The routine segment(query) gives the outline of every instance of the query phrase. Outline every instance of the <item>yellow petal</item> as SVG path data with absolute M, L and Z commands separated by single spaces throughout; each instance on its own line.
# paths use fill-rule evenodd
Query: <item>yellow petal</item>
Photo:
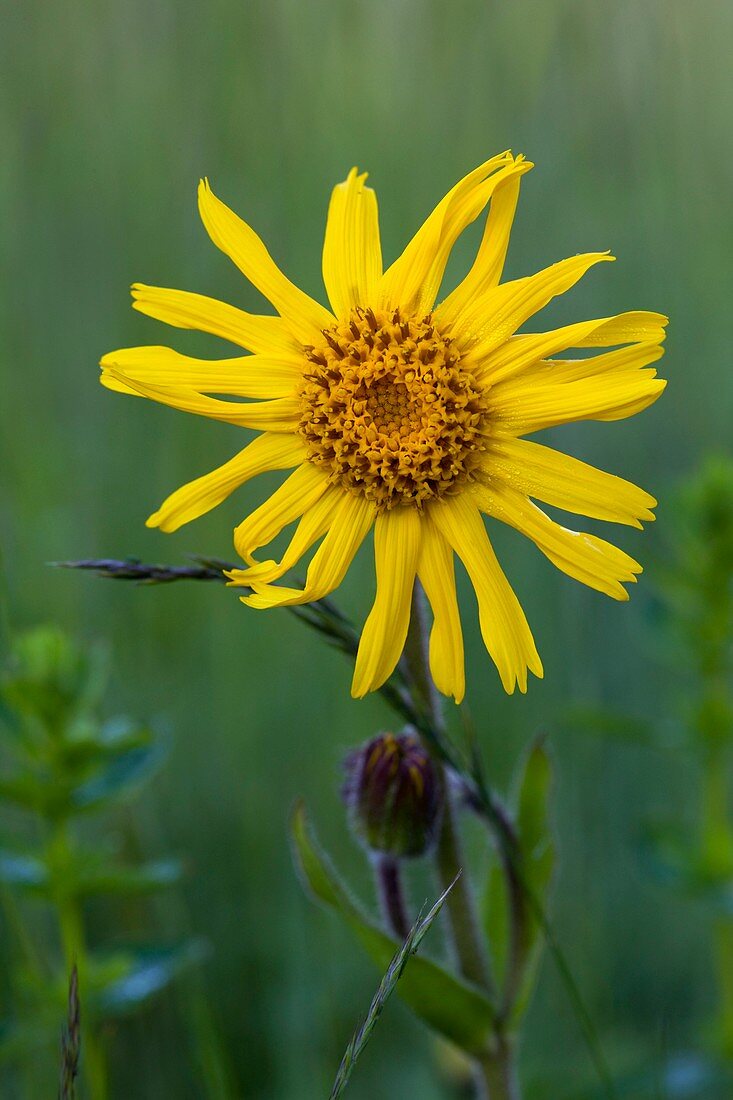
M 455 573 L 452 548 L 426 515 L 423 522 L 421 546 L 417 572 L 433 611 L 433 624 L 430 635 L 429 656 L 431 675 L 439 691 L 446 695 L 454 696 L 456 703 L 460 703 L 465 693 L 464 647 L 456 592 Z
M 662 342 L 665 337 L 665 331 L 669 321 L 668 317 L 660 313 L 648 311 L 630 311 L 605 319 L 581 338 L 569 343 L 565 347 L 609 347 L 619 344 L 649 342 Z
M 530 441 L 508 437 L 492 437 L 482 460 L 481 469 L 491 482 L 500 481 L 519 493 L 565 510 L 597 519 L 620 523 L 641 528 L 641 521 L 654 521 L 653 509 L 657 501 L 646 492 L 629 482 L 555 450 Z
M 144 314 L 179 328 L 196 330 L 214 335 L 238 345 L 252 352 L 274 356 L 300 354 L 302 349 L 281 317 L 253 315 L 227 304 L 205 296 L 189 292 L 134 283 L 132 287 L 133 308 Z
M 574 286 L 591 267 L 600 262 L 614 260 L 608 253 L 592 253 L 573 257 L 555 264 L 531 276 L 505 283 L 490 289 L 471 302 L 455 320 L 451 332 L 463 354 L 465 365 L 478 365 L 532 316 L 547 305 L 553 298 Z M 440 306 L 435 312 L 436 325 L 443 327 Z
M 653 371 L 635 370 L 614 371 L 572 381 L 554 381 L 555 366 L 549 366 L 546 381 L 524 374 L 492 388 L 489 392 L 489 415 L 499 430 L 517 436 L 525 435 L 549 427 L 581 420 L 613 421 L 634 415 L 653 403 L 665 388 L 667 382 L 656 378 Z
M 236 550 L 243 559 L 251 564 L 255 564 L 253 554 L 259 547 L 267 545 L 287 526 L 305 514 L 321 497 L 328 485 L 327 475 L 312 463 L 308 461 L 299 466 L 273 494 L 241 523 L 234 531 L 234 542 Z
M 188 357 L 164 346 L 145 346 L 120 349 L 106 354 L 100 362 L 103 372 L 101 382 L 111 390 L 139 395 L 137 391 L 119 379 L 120 374 L 148 384 L 166 387 L 184 387 L 201 393 L 218 394 L 255 398 L 271 398 L 292 396 L 302 378 L 302 370 L 297 359 L 275 358 L 255 355 L 212 361 Z M 108 373 L 109 367 L 118 370 L 118 375 Z
M 497 560 L 476 503 L 467 493 L 431 504 L 429 515 L 464 564 L 477 596 L 482 636 L 487 649 L 496 665 L 504 688 L 509 693 L 513 692 L 516 683 L 522 692 L 526 691 L 528 669 L 541 678 L 543 670 L 524 612 Z
M 638 370 L 647 367 L 661 359 L 664 353 L 664 348 L 658 344 L 635 344 L 598 355 L 577 359 L 561 359 L 541 360 L 524 370 L 521 375 L 508 381 L 516 381 L 517 388 L 532 387 L 537 383 L 542 385 L 588 380 L 608 375 Z M 649 379 L 656 378 L 656 370 L 647 370 L 642 372 L 642 377 Z M 500 383 L 496 388 L 500 393 Z
M 490 488 L 482 488 L 476 491 L 476 497 L 482 510 L 512 526 L 531 539 L 548 559 L 561 570 L 577 580 L 618 600 L 628 600 L 628 594 L 622 583 L 634 583 L 642 567 L 625 553 L 609 543 L 595 536 L 566 529 L 553 521 L 535 505 L 520 494 L 505 486 L 497 485 Z
M 231 460 L 207 474 L 181 487 L 168 497 L 156 512 L 147 519 L 147 527 L 159 527 L 162 531 L 170 533 L 214 508 L 246 481 L 263 472 L 291 468 L 305 459 L 305 446 L 298 436 L 265 433 L 259 436 Z
M 323 253 L 323 277 L 330 303 L 337 317 L 344 319 L 352 308 L 359 306 L 366 307 L 374 302 L 382 272 L 382 262 L 376 194 L 371 188 L 365 186 L 366 173 L 359 175 L 357 169 L 353 168 L 345 181 L 337 185 L 333 190 L 328 212 Z
M 535 365 L 540 361 L 570 348 L 614 346 L 620 344 L 644 345 L 645 348 L 656 347 L 664 340 L 667 318 L 660 314 L 636 311 L 608 318 L 598 319 L 570 325 L 545 333 L 536 333 L 514 336 L 485 357 L 474 369 L 476 377 L 481 381 L 495 385 Z M 593 360 L 583 360 L 590 366 Z M 660 348 L 657 358 L 663 353 Z
M 143 396 L 176 409 L 243 427 L 276 432 L 295 432 L 301 412 L 301 402 L 296 398 L 282 398 L 269 401 L 254 402 L 226 401 L 208 397 L 189 389 L 150 385 L 110 367 L 106 373 Z
M 320 498 L 302 517 L 285 552 L 279 561 L 271 560 L 259 562 L 244 569 L 236 569 L 227 574 L 233 584 L 251 587 L 255 582 L 259 584 L 269 584 L 278 579 L 295 566 L 320 537 L 325 534 L 334 521 L 334 515 L 341 501 L 342 491 L 333 487 L 328 487 Z
M 472 268 L 460 284 L 439 306 L 442 324 L 450 326 L 461 312 L 469 306 L 473 299 L 499 283 L 503 269 L 520 189 L 521 177 L 532 168 L 533 164 L 520 156 L 516 158 L 511 169 L 499 179 L 491 197 L 490 206 L 482 240 Z
M 406 312 L 421 316 L 431 310 L 438 292 L 450 251 L 459 235 L 483 210 L 497 185 L 513 167 L 514 161 L 508 152 L 487 161 L 462 179 L 441 201 L 414 236 L 401 255 L 384 274 L 380 287 L 380 303 L 384 309 L 399 307 Z
M 359 698 L 381 686 L 392 673 L 403 651 L 409 624 L 412 593 L 420 549 L 421 521 L 419 513 L 413 507 L 397 507 L 377 515 L 374 540 L 376 575 L 376 597 L 371 611 L 364 625 L 357 655 L 351 691 L 353 696 Z
M 240 599 L 249 606 L 260 609 L 301 604 L 323 598 L 340 585 L 355 555 L 374 522 L 375 510 L 374 505 L 363 497 L 357 497 L 351 494 L 341 493 L 341 498 L 332 516 L 330 527 L 308 568 L 304 589 L 253 584 L 254 594 Z
M 198 194 L 199 210 L 204 225 L 213 243 L 231 259 L 250 282 L 274 305 L 298 340 L 310 344 L 320 340 L 322 329 L 333 324 L 333 318 L 325 308 L 294 285 L 278 268 L 258 235 L 230 209 L 215 196 L 205 179 L 200 182 Z

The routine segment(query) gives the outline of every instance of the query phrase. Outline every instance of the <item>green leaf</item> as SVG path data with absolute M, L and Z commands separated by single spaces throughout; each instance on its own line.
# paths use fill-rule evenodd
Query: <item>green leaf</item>
M 178 945 L 139 950 L 128 958 L 124 973 L 110 981 L 95 999 L 94 1008 L 97 1014 L 104 1017 L 124 1015 L 133 1011 L 140 1005 L 154 997 L 185 971 L 203 961 L 208 953 L 208 946 L 201 940 L 190 940 Z
M 14 641 L 10 662 L 0 684 L 0 691 L 7 705 L 17 712 L 42 723 L 53 736 L 61 732 L 66 724 L 78 715 L 91 712 L 99 701 L 106 681 L 108 661 L 104 648 L 97 646 L 81 647 L 55 625 L 36 627 L 21 635 Z
M 134 750 L 149 746 L 154 740 L 154 735 L 150 729 L 125 717 L 118 717 L 100 724 L 95 718 L 83 714 L 67 726 L 62 746 L 54 751 L 54 759 L 57 768 L 76 780 L 84 778 L 96 768 L 113 758 Z
M 491 1040 L 495 1015 L 494 1006 L 484 993 L 454 976 L 432 961 L 416 956 L 398 986 L 398 993 L 416 1015 L 436 1031 L 470 1054 L 480 1054 L 485 1052 Z M 297 862 L 306 884 L 317 898 L 335 909 L 343 917 L 381 972 L 388 967 L 399 946 L 398 942 L 363 914 L 359 906 L 352 900 L 311 833 L 304 805 L 297 803 L 292 820 L 292 832 Z
M 156 772 L 165 757 L 166 750 L 160 740 L 151 741 L 147 744 L 141 744 L 111 758 L 97 774 L 75 788 L 71 795 L 73 807 L 77 810 L 91 810 L 113 799 L 130 796 Z
M 121 894 L 125 895 L 147 893 L 176 884 L 180 880 L 183 868 L 181 862 L 175 859 L 167 859 L 144 864 L 139 867 L 109 866 L 91 867 L 79 870 L 76 880 L 76 892 L 82 896 L 112 894 Z
M 36 778 L 28 775 L 18 775 L 0 779 L 0 801 L 5 801 L 24 808 L 35 811 L 43 805 L 44 797 Z
M 502 979 L 506 971 L 507 959 L 509 948 L 509 901 L 507 891 L 506 877 L 502 865 L 494 859 L 490 866 L 487 884 L 483 899 L 482 910 L 484 932 L 489 946 L 492 962 L 497 975 Z
M 521 853 L 521 869 L 524 888 L 530 895 L 526 909 L 524 933 L 520 947 L 522 977 L 514 1007 L 513 1018 L 518 1021 L 526 1010 L 535 984 L 542 946 L 541 928 L 537 906 L 545 906 L 555 864 L 555 848 L 549 820 L 552 779 L 552 764 L 541 739 L 530 748 L 519 793 L 517 823 Z
M 81 847 L 65 853 L 61 862 L 51 854 L 45 858 L 21 851 L 0 848 L 0 882 L 44 895 L 52 895 L 59 890 L 69 897 L 83 897 L 108 894 L 120 894 L 125 895 L 147 893 L 176 884 L 181 878 L 183 867 L 178 859 L 166 859 L 136 866 L 116 865 L 109 853 Z
M 0 779 L 0 799 L 48 818 L 62 818 L 84 811 L 92 811 L 114 799 L 130 796 L 154 774 L 164 758 L 166 750 L 164 744 L 148 728 L 137 726 L 123 719 L 118 719 L 101 727 L 83 722 L 74 724 L 68 731 L 69 736 L 54 747 L 51 761 L 33 761 L 26 764 L 25 769 Z
M 510 873 L 517 886 L 521 905 L 510 926 L 509 916 L 512 909 L 507 870 L 503 863 L 494 862 L 491 866 L 484 899 L 484 927 L 498 974 L 509 992 L 510 1022 L 516 1023 L 526 1010 L 535 982 L 542 944 L 538 907 L 544 907 L 554 867 L 555 853 L 549 822 L 549 802 L 552 779 L 552 766 L 541 738 L 530 746 L 518 781 L 516 823 L 517 847 L 513 854 Z
M 419 915 L 417 920 L 410 930 L 404 942 L 392 960 L 372 1000 L 365 1020 L 352 1037 L 342 1059 L 329 1100 L 337 1100 L 342 1094 L 347 1084 L 356 1061 L 366 1046 L 387 1001 L 403 974 L 411 956 L 416 953 L 422 940 L 440 911 L 448 894 L 455 884 L 455 880 L 437 900 L 425 916 Z
M 48 885 L 48 870 L 42 861 L 31 856 L 0 850 L 0 882 L 17 887 L 29 888 L 37 891 L 42 890 Z
M 117 716 L 105 721 L 99 729 L 96 739 L 98 746 L 106 753 L 118 753 L 149 745 L 154 738 L 154 735 L 149 727 L 135 722 L 126 716 Z
M 530 748 L 525 764 L 524 771 L 519 790 L 517 822 L 521 845 L 526 857 L 534 857 L 540 848 L 546 846 L 549 837 L 548 822 L 548 806 L 552 775 L 551 763 L 541 740 L 537 740 Z
M 540 739 L 529 749 L 518 797 L 517 828 L 522 856 L 522 879 L 525 890 L 529 895 L 525 918 L 525 927 L 522 948 L 522 980 L 518 990 L 514 1011 L 514 1019 L 518 1020 L 525 1012 L 534 988 L 541 951 L 541 929 L 537 907 L 545 905 L 555 864 L 555 846 L 549 823 L 549 806 L 551 786 L 553 782 L 553 766 L 544 745 L 544 739 Z
M 208 945 L 202 939 L 191 939 L 180 943 L 146 946 L 112 952 L 90 952 L 85 959 L 83 1006 L 90 1019 L 101 1020 L 134 1012 L 138 1006 L 154 997 L 188 969 L 204 960 L 208 954 Z M 26 1002 L 33 1010 L 23 1014 L 45 1025 L 47 1035 L 49 1024 L 56 1043 L 59 1023 L 67 1006 L 69 977 L 66 967 L 62 966 L 50 980 L 47 975 L 29 971 L 25 976 L 24 991 Z

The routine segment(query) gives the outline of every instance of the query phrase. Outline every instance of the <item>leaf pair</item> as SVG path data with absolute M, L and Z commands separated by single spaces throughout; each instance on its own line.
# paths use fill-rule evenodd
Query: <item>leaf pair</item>
M 208 946 L 199 939 L 189 939 L 179 943 L 141 947 L 114 954 L 91 956 L 85 962 L 86 990 L 84 997 L 84 1019 L 93 1022 L 129 1015 L 149 1001 L 191 967 L 200 963 L 208 953 Z M 53 982 L 25 979 L 26 1010 L 11 1021 L 0 1021 L 0 1064 L 27 1058 L 35 1051 L 47 1047 L 51 1036 L 55 1037 L 67 997 L 67 975 L 63 971 Z
M 174 859 L 160 860 L 137 866 L 111 865 L 96 852 L 77 849 L 63 872 L 63 887 L 66 892 L 80 898 L 104 894 L 130 895 L 147 893 L 175 884 L 181 878 L 182 868 L 180 861 Z M 50 897 L 55 886 L 54 879 L 56 869 L 49 866 L 47 857 L 0 849 L 0 882 L 42 896 Z
M 493 1034 L 495 1008 L 485 993 L 456 977 L 433 961 L 418 956 L 411 959 L 401 978 L 396 991 L 414 1013 L 434 1030 L 471 1055 L 480 1056 L 488 1052 Z M 351 897 L 328 859 L 321 850 L 311 830 L 303 804 L 299 803 L 294 811 L 292 829 L 296 860 L 306 885 L 316 898 L 338 912 L 381 972 L 386 971 L 401 945 L 364 914 L 360 907 Z

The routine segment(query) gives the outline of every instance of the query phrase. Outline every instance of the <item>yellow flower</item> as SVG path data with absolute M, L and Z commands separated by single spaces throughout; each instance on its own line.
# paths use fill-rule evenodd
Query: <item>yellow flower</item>
M 586 516 L 639 527 L 652 516 L 653 498 L 632 484 L 523 437 L 552 426 L 580 420 L 617 420 L 650 406 L 665 386 L 650 366 L 661 357 L 666 317 L 639 311 L 573 324 L 547 332 L 516 334 L 531 317 L 610 254 L 576 255 L 531 276 L 499 284 L 522 177 L 533 165 L 506 152 L 469 173 L 441 201 L 396 261 L 383 272 L 376 197 L 355 168 L 332 192 L 323 248 L 323 276 L 332 312 L 295 287 L 280 271 L 257 235 L 201 183 L 198 208 L 211 239 L 273 304 L 279 316 L 257 316 L 198 294 L 134 284 L 134 308 L 163 322 L 220 336 L 253 354 L 211 362 L 190 358 L 165 347 L 124 348 L 101 359 L 103 384 L 261 433 L 225 465 L 175 491 L 147 521 L 169 533 L 218 505 L 246 480 L 266 470 L 294 470 L 279 488 L 234 530 L 235 546 L 247 567 L 231 572 L 231 582 L 249 589 L 242 602 L 259 609 L 316 600 L 338 587 L 362 542 L 373 526 L 377 595 L 363 630 L 351 688 L 356 697 L 378 688 L 392 672 L 406 643 L 414 579 L 422 581 L 433 612 L 429 664 L 438 689 L 460 701 L 464 693 L 463 641 L 455 588 L 454 553 L 463 563 L 477 595 L 482 636 L 507 691 L 526 690 L 528 669 L 541 677 L 543 669 L 524 613 L 494 554 L 481 514 L 499 519 L 527 535 L 556 567 L 593 588 L 620 600 L 641 568 L 630 556 L 594 535 L 570 531 L 549 518 L 536 501 Z M 448 256 L 459 234 L 488 207 L 486 225 L 474 264 L 462 282 L 436 306 Z M 275 584 L 318 542 L 302 590 Z M 291 541 L 280 560 L 258 560 L 254 554 L 297 521 Z M 570 349 L 615 349 L 573 358 L 554 358 Z

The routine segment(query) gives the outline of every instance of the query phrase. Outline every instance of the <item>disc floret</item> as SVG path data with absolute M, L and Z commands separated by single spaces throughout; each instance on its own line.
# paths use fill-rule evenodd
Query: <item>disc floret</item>
M 299 429 L 307 444 L 310 460 L 329 471 L 332 481 L 375 502 L 380 509 L 410 504 L 419 506 L 454 490 L 472 474 L 483 446 L 484 405 L 481 392 L 469 372 L 460 366 L 460 357 L 450 338 L 438 332 L 430 314 L 421 319 L 403 317 L 398 309 L 391 312 L 353 309 L 349 318 L 323 331 L 324 344 L 305 349 L 311 368 L 306 374 L 301 394 L 302 412 Z

